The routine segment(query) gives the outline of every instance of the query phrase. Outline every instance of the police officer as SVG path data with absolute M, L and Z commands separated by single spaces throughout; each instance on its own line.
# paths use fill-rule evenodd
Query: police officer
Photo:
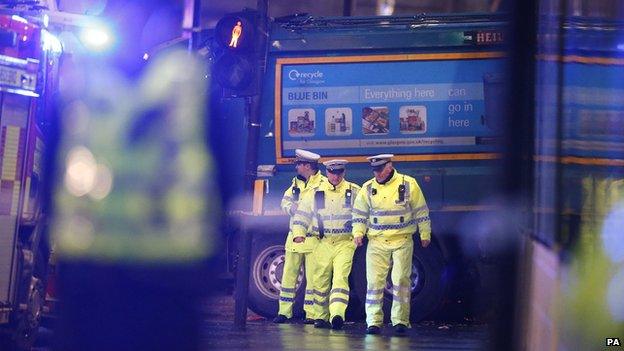
M 304 310 L 306 314 L 305 324 L 314 324 L 315 312 L 313 294 L 313 263 L 312 254 L 319 241 L 318 237 L 307 233 L 302 236 L 295 236 L 292 231 L 296 223 L 294 217 L 298 210 L 299 201 L 314 189 L 327 180 L 321 173 L 318 166 L 320 155 L 304 150 L 296 149 L 295 169 L 298 175 L 293 178 L 291 186 L 285 191 L 281 203 L 281 208 L 290 216 L 289 231 L 285 245 L 285 257 L 279 302 L 279 308 L 278 315 L 272 320 L 276 323 L 283 323 L 292 317 L 292 308 L 295 298 L 296 284 L 301 264 L 305 260 L 305 274 L 307 283 L 304 301 Z
M 431 240 L 431 227 L 428 208 L 421 190 L 416 180 L 409 176 L 401 174 L 395 170 L 391 161 L 393 154 L 382 154 L 367 158 L 373 170 L 374 178 L 364 183 L 355 201 L 353 211 L 353 227 L 354 243 L 358 246 L 362 245 L 364 235 L 368 235 L 369 240 L 366 257 L 367 285 L 367 295 L 365 304 L 367 320 L 367 334 L 380 334 L 383 321 L 383 295 L 391 260 L 393 262 L 391 275 L 393 296 L 393 303 L 391 311 L 391 320 L 396 335 L 404 335 L 409 326 L 411 282 L 413 243 L 412 235 L 418 227 L 422 247 L 427 247 Z
M 149 63 L 140 79 L 132 82 L 122 78 L 126 70 L 116 70 L 104 64 L 95 70 L 80 66 L 73 77 L 89 86 L 106 86 L 107 89 L 63 89 L 61 97 L 65 104 L 56 126 L 68 127 L 75 118 L 71 107 L 80 102 L 82 128 L 71 128 L 69 133 L 59 133 L 58 148 L 48 159 L 58 160 L 57 169 L 73 176 L 57 177 L 54 191 L 54 215 L 50 226 L 59 260 L 59 319 L 54 331 L 58 349 L 66 351 L 103 350 L 197 350 L 204 339 L 200 332 L 202 320 L 197 307 L 204 299 L 205 283 L 217 278 L 208 260 L 217 256 L 220 235 L 214 226 L 220 216 L 215 204 L 221 195 L 214 181 L 215 167 L 206 138 L 205 108 L 206 104 L 205 63 L 179 49 L 164 52 Z M 197 276 L 210 277 L 198 283 Z M 140 39 L 129 36 L 130 43 Z
M 315 322 L 315 328 L 326 328 L 341 329 L 345 318 L 345 313 L 349 298 L 349 287 L 348 278 L 351 270 L 355 248 L 353 241 L 351 222 L 353 203 L 361 187 L 344 179 L 347 161 L 338 159 L 324 162 L 326 167 L 328 182 L 321 183 L 314 191 L 309 193 L 302 199 L 295 218 L 293 230 L 294 236 L 303 238 L 308 230 L 321 239 L 314 253 L 315 264 L 314 283 L 315 306 L 317 318 Z

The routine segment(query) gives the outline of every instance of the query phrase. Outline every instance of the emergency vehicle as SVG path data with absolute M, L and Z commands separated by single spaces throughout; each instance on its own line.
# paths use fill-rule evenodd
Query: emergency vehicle
M 249 133 L 247 150 L 256 151 L 246 162 L 258 167 L 250 170 L 234 160 L 245 159 L 245 145 L 233 131 L 242 124 L 243 104 L 235 99 L 220 100 L 212 115 L 213 142 L 229 152 L 227 157 L 217 161 L 228 171 L 230 181 L 222 188 L 230 205 L 229 225 L 230 265 L 235 268 L 239 254 L 236 248 L 237 236 L 244 230 L 252 232 L 249 293 L 249 307 L 263 316 L 276 315 L 284 257 L 284 243 L 288 228 L 288 216 L 279 209 L 281 197 L 296 174 L 292 163 L 295 149 L 305 149 L 320 154 L 323 160 L 338 158 L 350 160 L 345 179 L 360 184 L 373 177 L 365 156 L 393 152 L 396 170 L 417 178 L 429 205 L 434 244 L 425 250 L 415 244 L 412 280 L 412 320 L 419 320 L 431 315 L 445 300 L 467 300 L 477 288 L 483 287 L 483 278 L 493 267 L 489 254 L 492 238 L 479 233 L 479 218 L 494 214 L 501 171 L 501 141 L 504 125 L 506 54 L 506 18 L 501 14 L 330 18 L 299 15 L 276 19 L 270 23 L 266 53 L 259 52 L 261 62 L 267 64 L 261 85 L 259 122 L 245 121 L 251 130 L 258 128 L 257 137 Z M 365 247 L 356 251 L 351 277 L 352 295 L 350 311 L 358 311 L 366 295 Z M 232 176 L 238 174 L 244 179 L 251 174 L 255 176 L 253 201 L 240 201 L 240 189 Z M 218 78 L 223 76 L 217 59 L 212 73 Z M 243 82 L 242 69 L 230 77 Z M 299 284 L 297 304 L 301 304 L 303 284 Z M 389 283 L 385 298 L 391 300 L 391 287 Z M 231 84 L 224 91 L 228 95 L 236 84 Z
M 60 43 L 43 28 L 42 21 L 35 22 L 16 15 L 0 13 L 0 160 L 1 174 L 0 199 L 0 337 L 3 342 L 17 349 L 28 349 L 33 343 L 41 318 L 45 295 L 46 280 L 51 249 L 47 233 L 45 210 L 42 203 L 43 155 L 46 141 L 45 137 L 51 116 L 51 99 L 57 87 L 57 65 L 60 53 Z

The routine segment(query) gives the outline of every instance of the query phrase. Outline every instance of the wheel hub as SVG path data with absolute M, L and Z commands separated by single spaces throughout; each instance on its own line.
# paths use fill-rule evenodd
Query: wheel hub
M 283 246 L 276 245 L 267 248 L 258 255 L 254 263 L 253 270 L 253 277 L 254 283 L 259 291 L 268 298 L 278 300 L 281 287 L 281 278 L 283 273 L 285 258 L 285 251 Z M 297 279 L 296 290 L 302 284 L 304 273 L 302 268 Z

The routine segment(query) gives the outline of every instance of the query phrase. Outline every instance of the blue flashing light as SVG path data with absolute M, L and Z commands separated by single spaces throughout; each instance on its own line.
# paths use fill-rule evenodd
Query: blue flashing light
M 92 51 L 98 52 L 102 52 L 107 50 L 111 48 L 113 41 L 113 37 L 110 31 L 106 28 L 102 26 L 98 26 L 96 27 L 88 27 L 83 30 L 80 35 L 80 39 L 84 46 L 88 49 Z

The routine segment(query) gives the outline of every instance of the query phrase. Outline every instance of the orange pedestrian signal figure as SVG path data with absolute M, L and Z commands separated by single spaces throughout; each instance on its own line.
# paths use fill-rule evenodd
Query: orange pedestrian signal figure
M 229 47 L 237 48 L 239 38 L 242 33 L 242 25 L 241 21 L 237 21 L 236 25 L 233 27 L 231 36 L 231 40 L 229 44 Z

